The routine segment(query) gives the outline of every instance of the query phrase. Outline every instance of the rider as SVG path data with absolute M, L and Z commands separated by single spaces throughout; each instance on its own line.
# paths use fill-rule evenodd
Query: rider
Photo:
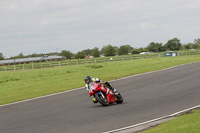
M 118 93 L 116 90 L 116 89 L 113 88 L 109 82 L 105 82 L 104 84 L 103 80 L 101 80 L 97 78 L 91 78 L 91 76 L 86 76 L 84 79 L 84 80 L 86 84 L 85 86 L 87 91 L 89 91 L 89 83 L 92 82 L 103 84 L 104 86 L 109 88 L 116 96 Z M 96 98 L 93 98 L 93 102 L 96 103 L 97 103 L 97 102 Z

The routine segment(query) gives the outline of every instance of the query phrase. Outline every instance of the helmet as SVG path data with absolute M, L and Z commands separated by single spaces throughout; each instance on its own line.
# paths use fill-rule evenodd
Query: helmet
M 91 76 L 86 76 L 84 79 L 85 83 L 88 84 L 92 81 Z

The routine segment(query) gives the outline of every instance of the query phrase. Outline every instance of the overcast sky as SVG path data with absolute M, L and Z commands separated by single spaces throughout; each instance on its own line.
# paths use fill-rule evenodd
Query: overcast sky
M 150 42 L 157 42 L 165 44 L 168 40 L 176 37 L 180 39 L 182 43 L 194 42 L 194 39 L 200 38 L 200 0 L 122 0 L 0 0 L 0 52 L 6 57 L 15 56 L 22 52 L 25 55 L 36 53 L 60 52 L 62 50 L 68 50 L 74 53 L 76 53 L 85 49 L 97 47 L 100 49 L 104 46 L 109 44 L 116 46 L 124 45 L 128 44 L 135 48 L 144 47 L 148 46 Z

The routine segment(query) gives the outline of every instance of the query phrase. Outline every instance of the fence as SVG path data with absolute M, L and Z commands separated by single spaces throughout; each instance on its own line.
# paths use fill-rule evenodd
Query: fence
M 58 61 L 46 62 L 36 63 L 20 64 L 16 65 L 12 65 L 0 66 L 0 71 L 11 71 L 20 70 L 37 69 L 44 68 L 57 67 L 66 66 L 79 65 L 88 64 L 97 63 L 110 62 L 119 61 L 134 60 L 138 59 L 153 58 L 158 58 L 165 57 L 164 54 L 165 53 L 153 53 L 153 54 L 135 55 L 118 56 L 108 57 L 93 58 L 85 59 L 70 60 Z M 200 54 L 200 51 L 180 51 L 182 52 L 177 52 L 178 54 L 178 56 L 198 55 Z

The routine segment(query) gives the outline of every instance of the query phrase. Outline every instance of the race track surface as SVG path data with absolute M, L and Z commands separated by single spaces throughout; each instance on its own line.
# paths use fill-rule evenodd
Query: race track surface
M 94 133 L 98 133 L 112 130 L 136 124 L 174 113 L 184 109 L 192 107 L 200 104 L 200 63 L 198 62 L 160 71 L 141 75 L 111 82 L 114 87 L 121 92 L 124 98 L 124 103 L 119 105 L 115 104 L 111 106 L 104 107 L 99 104 L 93 104 L 92 99 L 88 97 L 87 91 L 83 89 L 52 96 L 29 101 L 12 105 L 0 107 L 0 133 Z

